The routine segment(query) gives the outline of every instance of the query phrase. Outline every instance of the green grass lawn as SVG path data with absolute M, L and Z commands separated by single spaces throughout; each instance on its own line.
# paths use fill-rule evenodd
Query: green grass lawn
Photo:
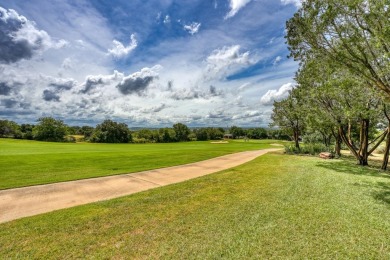
M 359 167 L 341 160 L 322 160 L 311 157 L 267 154 L 242 166 L 182 183 L 168 186 L 109 201 L 96 203 L 18 220 L 0 225 L 0 259 L 16 258 L 61 259 L 67 258 L 162 259 L 332 259 L 390 259 L 390 177 L 377 170 Z
M 271 143 L 278 143 L 274 140 L 251 141 L 247 143 L 231 141 L 227 144 L 212 144 L 208 142 L 194 142 L 159 144 L 104 144 L 82 143 L 55 143 L 7 139 L 0 139 L 0 190 L 3 189 L 81 179 L 119 174 L 159 168 L 199 161 L 235 152 L 269 148 Z

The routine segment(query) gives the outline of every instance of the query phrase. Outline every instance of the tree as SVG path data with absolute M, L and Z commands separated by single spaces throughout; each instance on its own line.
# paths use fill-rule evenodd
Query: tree
M 67 131 L 69 135 L 75 135 L 80 131 L 80 127 L 78 126 L 68 126 L 68 130 Z
M 202 128 L 194 130 L 196 137 L 197 141 L 205 141 L 209 140 L 209 135 L 208 137 L 207 129 L 205 128 Z
M 132 141 L 132 136 L 129 129 L 127 125 L 123 123 L 118 123 L 111 120 L 106 120 L 102 122 L 103 123 L 97 125 L 93 133 L 91 138 L 91 142 L 104 143 L 127 143 L 131 141 Z
M 34 125 L 28 124 L 21 124 L 20 126 L 20 130 L 22 134 L 22 138 L 25 139 L 27 139 L 32 140 L 33 138 L 33 131 Z
M 290 133 L 295 143 L 295 147 L 299 149 L 299 139 L 305 128 L 305 116 L 302 112 L 302 100 L 298 89 L 293 89 L 287 98 L 281 101 L 275 101 L 273 106 L 273 111 L 271 117 L 272 121 L 271 126 L 278 126 L 282 130 Z
M 196 129 L 195 128 L 194 133 L 196 137 L 196 140 L 200 141 L 213 140 L 219 140 L 223 138 L 224 133 L 223 129 L 219 128 L 209 127 L 205 128 L 202 128 Z
M 263 128 L 251 128 L 246 130 L 246 136 L 247 136 L 252 139 L 264 139 L 268 138 L 268 136 L 267 131 Z
M 38 124 L 34 127 L 33 132 L 33 136 L 35 140 L 44 141 L 59 142 L 64 141 L 64 137 L 66 136 L 67 132 L 67 127 L 62 120 L 57 120 L 51 117 L 43 117 L 38 119 Z
M 84 135 L 85 140 L 86 139 L 89 139 L 92 135 L 94 131 L 94 128 L 90 126 L 83 126 L 78 130 L 77 134 Z
M 138 139 L 144 139 L 145 141 L 152 142 L 153 140 L 153 132 L 151 130 L 147 129 L 142 129 L 138 131 L 135 134 Z
M 166 143 L 175 142 L 176 136 L 176 135 L 175 131 L 171 128 L 163 128 L 159 129 L 159 138 L 160 142 Z
M 385 93 L 390 97 L 390 22 L 390 10 L 388 1 L 344 0 L 307 0 L 302 2 L 302 6 L 286 24 L 287 29 L 287 33 L 286 37 L 292 57 L 302 62 L 315 58 L 327 59 L 333 63 L 337 63 L 352 73 L 359 78 L 369 82 L 365 87 L 370 86 L 376 87 Z
M 383 114 L 386 119 L 387 123 L 387 127 L 385 133 L 385 145 L 383 158 L 381 168 L 382 170 L 386 170 L 388 165 L 390 149 L 390 108 L 388 102 L 387 102 L 384 100 L 382 104 L 382 108 Z
M 328 60 L 314 59 L 307 59 L 303 65 L 302 63 L 295 80 L 299 83 L 299 88 L 306 105 L 307 124 L 318 129 L 323 129 L 324 133 L 330 131 L 336 139 L 336 153 L 340 153 L 340 141 L 342 140 L 361 165 L 367 165 L 368 161 L 368 157 L 384 139 L 384 134 L 377 140 L 370 141 L 375 130 L 375 126 L 379 119 L 381 111 L 378 108 L 381 101 L 378 94 L 371 87 L 367 87 L 368 82 L 357 77 L 343 67 L 333 63 Z M 358 129 L 358 139 L 354 140 L 352 128 Z M 372 149 L 368 147 L 373 144 Z
M 229 130 L 230 134 L 234 135 L 233 136 L 233 138 L 238 138 L 245 135 L 245 131 L 240 127 L 236 126 L 232 126 Z
M 0 137 L 11 137 L 16 138 L 20 132 L 20 128 L 18 124 L 12 121 L 6 120 L 0 120 Z
M 221 131 L 221 128 L 208 127 L 207 129 L 206 127 L 206 130 L 208 137 L 209 140 L 217 140 L 222 139 L 224 135 L 224 131 Z
M 173 128 L 176 134 L 176 140 L 180 142 L 181 141 L 188 141 L 189 139 L 190 129 L 185 125 L 181 123 L 178 123 L 173 125 Z

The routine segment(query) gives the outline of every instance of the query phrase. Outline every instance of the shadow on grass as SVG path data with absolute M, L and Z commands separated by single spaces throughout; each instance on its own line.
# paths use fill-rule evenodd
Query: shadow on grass
M 360 166 L 356 164 L 356 160 L 352 157 L 341 157 L 343 158 L 333 161 L 328 161 L 318 162 L 316 166 L 331 170 L 338 172 L 343 173 L 368 176 L 384 178 L 390 178 L 389 171 L 382 171 L 380 168 L 380 163 L 370 161 L 368 166 Z
M 352 157 L 344 157 L 336 161 L 325 161 L 317 163 L 317 166 L 337 172 L 341 173 L 382 178 L 383 180 L 390 179 L 389 171 L 382 171 L 380 168 L 380 163 L 370 161 L 370 166 L 360 166 L 356 164 L 356 160 Z M 371 190 L 373 198 L 390 206 L 390 183 L 388 182 L 378 181 L 380 182 L 373 182 L 355 183 L 354 185 L 363 187 L 367 189 Z
M 379 189 L 379 190 L 373 193 L 375 199 L 376 199 L 390 205 L 390 184 L 388 183 L 383 182 L 379 182 L 378 181 L 377 186 Z

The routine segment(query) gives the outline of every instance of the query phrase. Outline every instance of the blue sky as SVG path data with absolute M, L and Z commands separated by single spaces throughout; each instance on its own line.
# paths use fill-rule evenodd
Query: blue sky
M 293 60 L 287 58 L 288 52 L 284 37 L 286 20 L 292 16 L 299 6 L 299 0 L 210 0 L 206 1 L 184 0 L 114 0 L 110 1 L 96 0 L 13 0 L 0 0 L 0 43 L 0 118 L 12 120 L 21 123 L 32 123 L 41 116 L 53 116 L 73 125 L 94 125 L 106 119 L 124 122 L 131 126 L 155 127 L 170 126 L 174 123 L 181 122 L 191 126 L 229 126 L 233 125 L 263 127 L 268 125 L 273 101 L 282 99 L 294 85 L 294 74 L 298 66 Z

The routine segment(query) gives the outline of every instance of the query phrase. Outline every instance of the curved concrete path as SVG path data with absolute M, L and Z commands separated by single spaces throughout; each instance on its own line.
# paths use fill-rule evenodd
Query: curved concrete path
M 65 182 L 21 188 L 0 191 L 0 223 L 61 209 L 83 204 L 110 199 L 143 191 L 154 188 L 180 182 L 237 166 L 252 160 L 257 157 L 271 151 L 281 150 L 279 149 L 263 149 L 265 150 L 249 151 L 231 154 L 199 162 L 183 165 L 134 173 Z

